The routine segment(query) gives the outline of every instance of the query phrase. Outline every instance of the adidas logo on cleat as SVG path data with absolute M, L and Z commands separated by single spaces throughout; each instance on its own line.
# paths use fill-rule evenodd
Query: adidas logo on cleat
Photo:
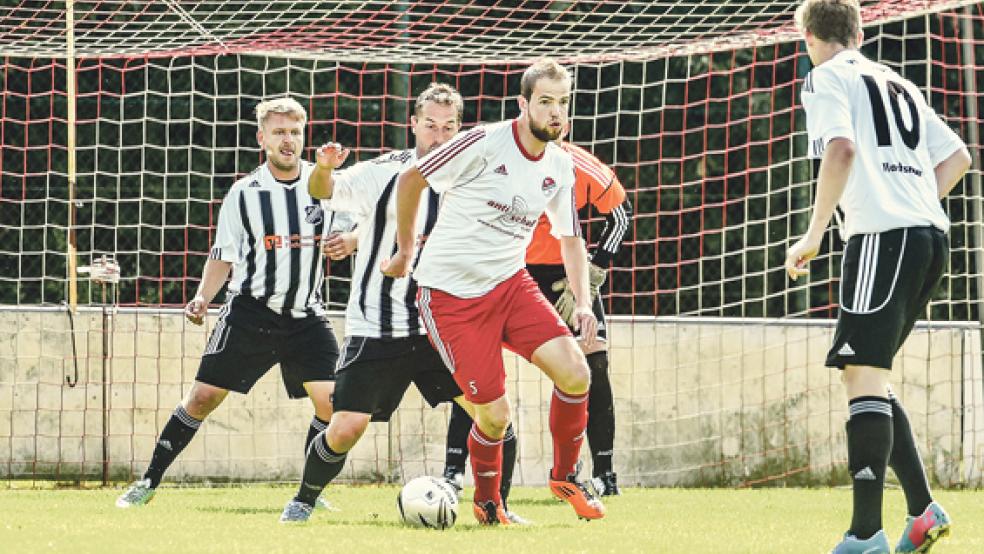
M 841 356 L 854 356 L 855 352 L 851 346 L 847 342 L 838 350 L 837 354 Z
M 871 481 L 876 480 L 876 476 L 870 467 L 866 466 L 866 467 L 857 472 L 854 476 L 854 480 L 860 480 Z

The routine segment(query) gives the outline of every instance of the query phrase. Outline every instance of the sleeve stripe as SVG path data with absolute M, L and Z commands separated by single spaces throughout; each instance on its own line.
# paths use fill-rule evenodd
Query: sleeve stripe
M 485 132 L 484 128 L 479 127 L 457 140 L 444 146 L 438 154 L 418 166 L 419 171 L 426 178 L 470 146 L 485 136 Z
M 581 171 L 589 175 L 596 181 L 603 186 L 611 182 L 612 171 L 598 160 L 589 158 L 577 152 L 572 152 L 572 156 L 574 160 L 576 169 Z
M 629 218 L 623 206 L 619 205 L 611 212 L 614 222 L 614 224 L 609 235 L 601 246 L 605 250 L 614 254 L 617 252 L 621 244 L 628 229 Z

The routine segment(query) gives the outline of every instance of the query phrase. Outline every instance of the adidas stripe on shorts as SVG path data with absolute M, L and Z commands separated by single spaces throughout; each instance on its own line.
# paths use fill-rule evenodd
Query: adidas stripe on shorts
M 863 365 L 891 369 L 893 359 L 918 318 L 925 316 L 925 308 L 944 272 L 949 249 L 947 236 L 934 226 L 901 228 L 879 233 L 854 235 L 849 239 L 843 255 L 839 295 L 839 313 L 834 339 L 826 359 L 826 366 L 842 368 L 847 365 Z

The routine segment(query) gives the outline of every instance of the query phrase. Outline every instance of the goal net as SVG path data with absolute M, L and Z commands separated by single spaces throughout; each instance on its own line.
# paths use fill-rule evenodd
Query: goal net
M 836 374 L 821 367 L 836 313 L 841 242 L 831 230 L 807 281 L 789 282 L 781 267 L 785 249 L 806 230 L 814 190 L 799 89 L 811 65 L 792 23 L 794 1 L 498 2 L 455 0 L 413 2 L 170 0 L 158 2 L 75 1 L 69 18 L 63 2 L 28 2 L 0 9 L 2 81 L 0 145 L 0 355 L 0 479 L 125 479 L 144 470 L 161 427 L 194 378 L 208 330 L 185 324 L 178 309 L 193 296 L 214 234 L 219 205 L 230 184 L 263 161 L 255 139 L 254 107 L 262 98 L 289 93 L 308 109 L 307 159 L 313 146 L 332 139 L 352 147 L 357 161 L 412 144 L 408 121 L 416 94 L 434 80 L 452 83 L 465 97 L 464 126 L 514 117 L 521 73 L 530 61 L 545 54 L 560 58 L 574 74 L 571 139 L 615 168 L 636 213 L 602 294 L 611 320 L 611 374 L 616 400 L 615 468 L 626 485 L 729 485 L 828 483 L 843 481 L 845 401 Z M 981 306 L 980 66 L 984 5 L 978 1 L 864 1 L 864 52 L 912 80 L 976 155 L 973 169 L 944 203 L 953 222 L 948 272 L 927 313 L 899 357 L 892 381 L 907 407 L 933 478 L 946 485 L 980 484 L 984 449 Z M 274 370 L 247 396 L 230 395 L 167 475 L 172 478 L 278 480 L 298 477 L 311 404 L 287 400 Z M 402 478 L 441 471 L 447 410 L 428 410 L 412 390 L 391 425 L 373 425 L 343 475 L 354 480 Z M 542 483 L 551 453 L 546 410 L 551 388 L 534 368 L 509 357 L 509 382 L 520 438 L 519 484 Z M 123 274 L 118 286 L 94 286 L 74 269 L 104 255 L 116 257 Z M 327 267 L 329 308 L 341 310 L 348 293 L 349 262 L 333 262 Z M 588 211 L 589 241 L 598 235 L 603 219 Z

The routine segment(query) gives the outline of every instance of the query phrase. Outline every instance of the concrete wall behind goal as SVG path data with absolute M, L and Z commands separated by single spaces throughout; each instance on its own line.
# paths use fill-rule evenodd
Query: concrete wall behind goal
M 832 331 L 831 323 L 808 324 L 785 321 L 701 319 L 615 320 L 610 323 L 611 367 L 616 419 L 615 467 L 624 485 L 673 486 L 846 483 L 844 432 L 846 403 L 837 372 L 822 367 Z M 127 480 L 145 470 L 160 430 L 193 380 L 209 328 L 189 325 L 176 311 L 128 310 L 106 316 L 97 310 L 82 310 L 75 316 L 74 333 L 65 310 L 0 310 L 0 478 L 58 479 L 99 478 L 105 469 L 113 480 Z M 979 330 L 975 326 L 918 326 L 899 356 L 891 379 L 909 414 L 920 448 L 936 482 L 980 486 L 984 456 L 984 403 Z M 291 481 L 299 478 L 304 440 L 313 411 L 308 400 L 288 400 L 276 368 L 260 381 L 249 395 L 232 394 L 208 420 L 168 473 L 168 480 L 238 480 Z M 342 478 L 351 481 L 397 480 L 442 472 L 448 407 L 429 410 L 412 387 L 390 424 L 375 423 L 352 453 Z M 520 442 L 516 484 L 544 485 L 552 456 L 548 417 L 552 385 L 533 367 L 507 353 L 508 385 Z M 584 448 L 585 474 L 590 470 L 590 457 Z M 341 337 L 345 323 L 336 318 L 336 330 Z

